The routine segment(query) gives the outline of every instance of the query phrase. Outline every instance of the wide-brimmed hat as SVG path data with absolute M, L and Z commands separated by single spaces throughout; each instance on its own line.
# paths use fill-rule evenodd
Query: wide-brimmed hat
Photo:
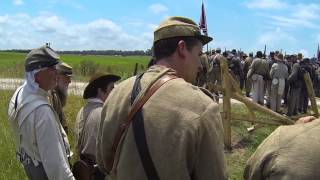
M 283 53 L 282 55 L 281 53 L 279 54 L 274 57 L 276 59 L 274 60 L 280 61 L 284 61 Z
M 213 38 L 205 35 L 202 35 L 199 26 L 195 22 L 190 19 L 184 17 L 180 17 L 174 16 L 176 17 L 170 17 L 160 23 L 159 27 L 154 31 L 154 43 L 160 40 L 165 39 L 176 37 L 194 37 L 200 40 L 203 44 L 204 45 L 211 41 L 212 39 Z
M 86 99 L 91 98 L 96 96 L 96 92 L 98 88 L 101 88 L 106 86 L 110 83 L 113 82 L 115 82 L 121 79 L 121 77 L 116 75 L 111 74 L 97 73 L 93 75 L 92 75 L 89 81 L 89 83 L 86 87 L 83 94 L 83 99 Z

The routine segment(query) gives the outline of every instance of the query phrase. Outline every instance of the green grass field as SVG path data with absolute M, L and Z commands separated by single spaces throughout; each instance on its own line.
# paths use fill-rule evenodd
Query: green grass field
M 61 54 L 61 60 L 71 65 L 74 69 L 74 79 L 87 80 L 89 75 L 93 73 L 93 71 L 99 71 L 107 73 L 111 73 L 119 75 L 123 78 L 130 77 L 134 71 L 135 65 L 138 62 L 138 70 L 141 71 L 145 70 L 150 57 L 146 56 L 125 56 L 127 57 L 119 56 L 115 56 L 93 55 L 68 55 Z M 26 54 L 24 53 L 0 52 L 0 78 L 23 78 L 24 72 L 24 61 Z

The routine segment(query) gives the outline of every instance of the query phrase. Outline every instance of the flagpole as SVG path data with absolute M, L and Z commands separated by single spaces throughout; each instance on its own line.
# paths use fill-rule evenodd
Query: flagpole
M 203 0 L 202 0 L 201 11 L 201 15 L 199 25 L 200 30 L 202 30 L 203 34 L 207 36 L 208 36 L 208 32 L 206 18 L 205 9 Z M 209 51 L 208 42 L 207 47 L 207 52 Z

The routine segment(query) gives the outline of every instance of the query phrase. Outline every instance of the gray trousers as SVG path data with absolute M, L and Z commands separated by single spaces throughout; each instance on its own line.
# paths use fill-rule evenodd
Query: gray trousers
M 298 111 L 299 102 L 300 96 L 301 87 L 295 88 L 290 87 L 289 89 L 288 96 L 288 108 L 287 115 L 289 116 L 296 115 Z
M 278 87 L 280 86 L 276 85 L 271 85 L 270 103 L 270 106 L 272 110 L 276 112 L 280 112 L 281 102 L 283 95 L 283 93 L 281 94 L 278 93 Z
M 267 80 L 265 81 L 266 87 L 266 96 L 267 98 L 266 103 L 269 107 L 270 106 L 271 100 L 272 96 L 271 98 L 272 94 L 272 88 L 271 90 L 272 86 L 272 80 Z
M 245 83 L 246 95 L 249 96 L 251 90 L 252 84 L 252 79 L 251 78 L 247 78 L 245 81 Z
M 256 80 L 252 79 L 252 92 L 253 98 L 252 96 L 253 101 L 263 105 L 264 103 L 264 83 L 263 76 L 255 74 L 252 76 L 257 76 Z

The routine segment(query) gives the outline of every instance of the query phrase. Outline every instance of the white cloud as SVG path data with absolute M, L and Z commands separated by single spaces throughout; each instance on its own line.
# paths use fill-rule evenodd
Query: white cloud
M 56 16 L 40 16 L 35 18 L 31 21 L 31 25 L 38 31 L 47 32 L 53 32 L 57 31 L 61 28 L 62 28 L 67 24 L 60 19 Z
M 152 30 L 147 27 L 148 25 L 143 26 L 140 35 L 132 35 L 123 30 L 122 27 L 114 22 L 107 19 L 98 19 L 87 23 L 79 24 L 73 24 L 55 15 L 40 16 L 32 17 L 26 14 L 19 14 L 12 16 L 7 15 L 3 16 L 0 16 L 0 49 L 28 49 L 37 47 L 49 41 L 54 49 L 61 50 L 74 50 L 95 49 L 100 50 L 105 49 L 128 50 L 144 50 L 150 48 L 152 41 L 153 33 L 152 35 Z
M 320 6 L 316 4 L 299 4 L 295 6 L 295 11 L 293 12 L 293 16 L 300 19 L 307 20 L 315 19 L 319 18 L 320 10 Z
M 155 14 L 157 14 L 164 13 L 168 11 L 168 8 L 165 6 L 161 4 L 151 4 L 153 5 L 149 6 L 149 10 Z
M 282 9 L 288 6 L 287 5 L 287 4 L 283 2 L 280 2 L 280 0 L 253 0 L 249 1 L 245 3 L 248 8 L 253 9 Z
M 270 16 L 274 21 L 270 22 L 272 23 L 279 26 L 288 27 L 292 27 L 297 28 L 297 27 L 314 28 L 318 28 L 319 26 L 312 22 L 307 20 L 296 18 L 287 17 L 279 16 Z
M 297 42 L 297 39 L 287 33 L 283 31 L 279 28 L 278 28 L 273 31 L 269 31 L 264 33 L 259 37 L 257 42 L 259 47 L 265 45 L 266 45 L 272 49 L 278 48 L 279 49 L 283 48 L 291 44 L 291 45 Z
M 13 4 L 19 6 L 24 4 L 23 0 L 13 0 Z
M 252 0 L 246 4 L 248 8 L 258 8 L 267 10 L 274 9 L 281 9 L 281 11 L 273 11 L 271 12 L 267 11 L 263 12 L 270 15 L 261 15 L 272 19 L 272 21 L 268 21 L 275 27 L 292 28 L 298 29 L 296 28 L 307 28 L 320 29 L 320 24 L 315 20 L 318 20 L 320 16 L 320 5 L 316 4 L 308 4 L 306 3 L 302 4 L 286 3 L 279 0 L 261 0 L 263 1 L 256 0 Z

